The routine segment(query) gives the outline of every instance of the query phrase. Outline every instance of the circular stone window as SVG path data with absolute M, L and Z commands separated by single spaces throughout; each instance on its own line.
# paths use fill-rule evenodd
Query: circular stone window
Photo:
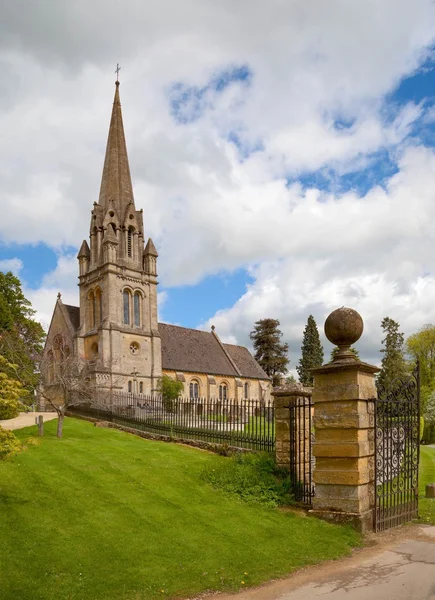
M 109 214 L 110 217 L 114 217 L 114 212 L 112 211 L 110 211 Z
M 129 217 L 131 220 L 135 217 L 131 214 L 130 213 Z
M 135 355 L 139 353 L 140 347 L 138 343 L 136 342 L 132 342 L 130 345 L 130 350 L 131 354 Z

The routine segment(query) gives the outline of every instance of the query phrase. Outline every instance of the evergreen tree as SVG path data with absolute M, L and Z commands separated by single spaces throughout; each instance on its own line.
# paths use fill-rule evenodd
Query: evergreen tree
M 0 364 L 0 371 L 14 377 L 20 381 L 23 386 L 23 395 L 27 394 L 30 400 L 32 391 L 36 388 L 39 378 L 37 366 L 42 350 L 42 345 L 45 335 L 42 326 L 33 319 L 35 312 L 21 290 L 21 281 L 10 272 L 6 273 L 0 272 L 0 354 L 4 356 L 8 363 L 16 365 L 13 375 L 10 368 Z
M 298 365 L 296 367 L 299 377 L 300 383 L 305 386 L 312 386 L 315 378 L 309 369 L 322 365 L 324 355 L 317 326 L 314 317 L 310 315 L 304 330 L 302 346 L 301 349 L 302 355 Z
M 407 370 L 406 363 L 404 356 L 404 334 L 399 331 L 400 324 L 387 316 L 382 321 L 381 326 L 385 337 L 382 341 L 384 348 L 380 349 L 383 356 L 381 364 L 381 370 L 377 378 L 377 384 L 385 388 L 390 387 L 394 380 L 406 374 Z
M 275 319 L 267 318 L 256 321 L 254 329 L 250 334 L 250 338 L 253 342 L 255 353 L 255 358 L 268 376 L 272 378 L 272 384 L 275 386 L 279 384 L 280 376 L 288 372 L 287 366 L 289 362 L 287 355 L 288 351 L 288 344 L 281 342 L 282 333 L 279 328 L 280 322 Z

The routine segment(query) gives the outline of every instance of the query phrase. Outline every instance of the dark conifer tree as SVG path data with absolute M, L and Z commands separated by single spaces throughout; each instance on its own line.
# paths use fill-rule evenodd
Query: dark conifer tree
M 404 334 L 399 331 L 400 324 L 387 316 L 381 321 L 381 325 L 385 338 L 381 341 L 384 347 L 380 350 L 383 355 L 381 363 L 381 370 L 377 378 L 377 384 L 385 388 L 390 387 L 394 380 L 403 376 L 407 373 L 407 368 L 404 353 Z
M 303 336 L 303 340 L 301 349 L 302 355 L 298 365 L 296 367 L 299 377 L 300 383 L 306 386 L 313 386 L 313 375 L 309 369 L 322 365 L 324 355 L 317 326 L 314 317 L 309 315 Z
M 253 342 L 255 353 L 255 358 L 268 376 L 272 378 L 272 384 L 275 386 L 279 384 L 280 376 L 288 372 L 288 344 L 281 342 L 282 333 L 279 328 L 280 322 L 275 319 L 267 318 L 256 321 L 254 329 L 250 334 L 250 338 Z

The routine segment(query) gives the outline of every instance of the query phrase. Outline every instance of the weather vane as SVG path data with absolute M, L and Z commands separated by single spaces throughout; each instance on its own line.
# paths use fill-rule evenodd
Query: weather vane
M 116 66 L 115 72 L 117 76 L 116 82 L 118 83 L 119 81 L 119 71 L 121 70 L 121 66 L 120 68 L 119 63 L 117 63 L 117 68 Z

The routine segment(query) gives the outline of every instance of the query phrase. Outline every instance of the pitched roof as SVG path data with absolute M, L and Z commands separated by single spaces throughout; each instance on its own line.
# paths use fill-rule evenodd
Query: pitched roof
M 126 145 L 119 92 L 119 82 L 116 82 L 116 87 L 107 143 L 99 199 L 99 203 L 103 208 L 107 210 L 109 206 L 109 201 L 112 200 L 117 210 L 119 215 L 123 216 L 126 208 L 130 202 L 134 204 L 133 190 Z
M 79 307 L 63 304 L 65 305 L 63 305 L 66 310 L 72 324 L 75 330 L 79 329 L 80 323 L 80 311 Z
M 186 372 L 192 372 L 239 377 L 269 379 L 258 365 L 245 347 L 221 344 L 215 334 L 208 332 L 161 323 L 158 326 L 162 344 L 162 369 Z M 239 374 L 232 364 L 231 360 L 238 366 Z M 230 357 L 226 355 L 227 351 Z
M 223 344 L 226 351 L 227 351 L 231 358 L 237 366 L 243 377 L 254 378 L 269 379 L 268 375 L 264 371 L 254 358 L 247 348 L 242 346 L 227 344 Z

